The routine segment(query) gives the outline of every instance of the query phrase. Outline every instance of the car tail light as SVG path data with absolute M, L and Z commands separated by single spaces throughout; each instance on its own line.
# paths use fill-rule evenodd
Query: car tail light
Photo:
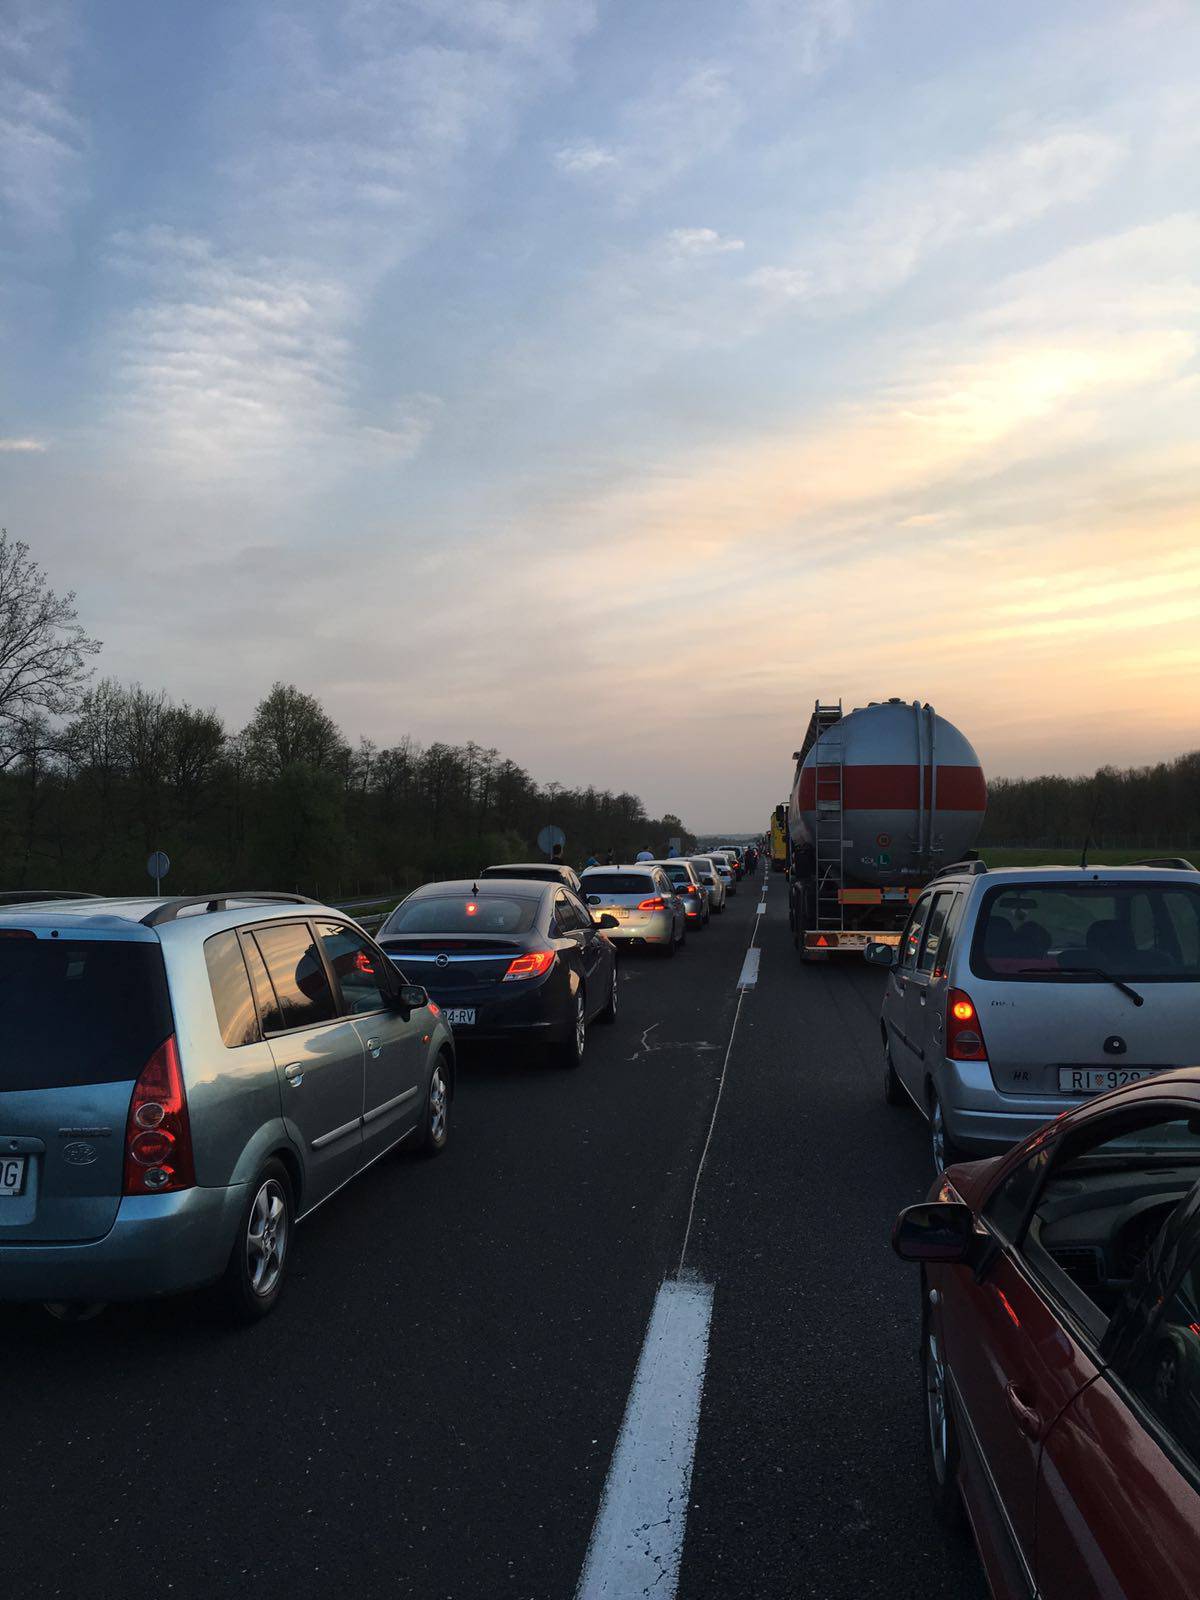
M 662 911 L 666 909 L 666 903 L 664 899 L 660 897 L 654 897 L 640 902 L 636 908 L 640 911 Z
M 134 1087 L 126 1126 L 123 1194 L 138 1195 L 175 1191 L 191 1187 L 195 1184 L 194 1164 L 186 1097 L 176 1042 L 174 1036 L 169 1036 L 147 1061 Z
M 952 1060 L 979 1060 L 987 1058 L 981 1027 L 974 1004 L 965 992 L 952 987 L 947 993 L 946 1026 L 946 1056 Z
M 0 929 L 0 937 L 9 938 L 36 938 L 36 934 L 32 930 L 20 929 Z
M 548 970 L 555 958 L 555 951 L 533 951 L 514 957 L 505 973 L 503 981 L 523 979 L 542 975 Z

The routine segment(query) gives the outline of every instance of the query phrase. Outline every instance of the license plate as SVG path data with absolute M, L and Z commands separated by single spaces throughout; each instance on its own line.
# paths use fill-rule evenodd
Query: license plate
M 617 906 L 611 909 L 611 913 L 619 920 L 628 920 L 630 913 L 629 908 Z
M 453 1026 L 474 1025 L 476 1018 L 476 1008 L 452 1008 L 442 1007 L 443 1015 L 448 1023 Z
M 12 1157 L 0 1159 L 0 1196 L 18 1196 L 22 1191 L 24 1182 L 26 1158 L 22 1156 L 17 1158 Z
M 1059 1088 L 1061 1092 L 1089 1094 L 1096 1094 L 1125 1086 L 1153 1075 L 1150 1070 L 1133 1068 L 1059 1068 Z

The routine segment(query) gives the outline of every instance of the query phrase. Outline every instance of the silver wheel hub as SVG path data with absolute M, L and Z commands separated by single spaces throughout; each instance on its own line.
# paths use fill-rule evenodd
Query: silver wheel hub
M 440 1068 L 435 1071 L 431 1081 L 430 1094 L 430 1115 L 429 1126 L 430 1134 L 435 1142 L 440 1142 L 445 1135 L 447 1116 L 447 1096 L 445 1083 Z
M 274 1179 L 267 1179 L 260 1187 L 251 1209 L 246 1236 L 246 1259 L 251 1288 L 256 1295 L 266 1296 L 274 1290 L 282 1273 L 288 1238 L 288 1220 L 284 1195 L 280 1184 Z
M 584 1052 L 586 1036 L 586 1027 L 584 1007 L 581 997 L 576 1003 L 575 1037 L 576 1051 L 580 1057 Z
M 947 1463 L 947 1431 L 945 1373 L 936 1336 L 931 1330 L 927 1336 L 926 1363 L 926 1384 L 928 1424 L 934 1471 L 939 1483 L 944 1483 Z

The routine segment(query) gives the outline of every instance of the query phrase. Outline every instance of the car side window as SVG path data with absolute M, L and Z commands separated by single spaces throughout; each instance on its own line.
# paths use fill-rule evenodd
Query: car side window
M 333 1019 L 336 1014 L 335 1001 L 323 961 L 306 923 L 261 925 L 253 931 L 254 937 L 265 963 L 279 1007 L 279 1026 L 283 1030 L 319 1024 Z
M 946 929 L 954 898 L 954 891 L 946 890 L 936 894 L 933 898 L 923 933 L 923 939 L 916 969 L 923 972 L 931 972 L 940 964 L 939 955 L 946 941 Z
M 254 997 L 238 937 L 235 931 L 231 930 L 208 938 L 204 944 L 204 953 L 215 1010 L 223 1041 L 227 1048 L 235 1048 L 259 1041 L 260 1035 Z
M 358 1015 L 383 1009 L 388 1005 L 388 991 L 378 969 L 380 957 L 357 932 L 344 925 L 335 923 L 317 923 L 317 932 L 326 957 L 336 976 L 342 995 L 345 1010 L 350 1014 Z
M 1014 1169 L 989 1197 L 983 1209 L 983 1215 L 998 1233 L 1010 1243 L 1018 1244 L 1033 1200 L 1047 1167 L 1050 1153 L 1049 1146 L 1043 1145 Z
M 910 970 L 914 969 L 921 942 L 921 938 L 931 905 L 932 895 L 927 893 L 918 900 L 905 931 L 901 938 L 899 967 Z
M 576 926 L 586 931 L 592 930 L 595 926 L 589 910 L 578 896 L 568 893 L 566 897 L 566 903 L 575 921 Z
M 1125 1381 L 1200 1472 L 1200 1254 L 1195 1255 L 1173 1294 L 1166 1299 L 1158 1320 L 1144 1345 L 1133 1369 Z

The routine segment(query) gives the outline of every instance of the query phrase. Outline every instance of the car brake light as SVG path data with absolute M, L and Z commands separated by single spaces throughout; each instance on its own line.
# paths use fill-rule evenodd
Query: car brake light
M 36 938 L 36 934 L 32 930 L 20 929 L 0 929 L 0 937 L 13 938 Z
M 128 1196 L 175 1191 L 191 1187 L 195 1184 L 194 1164 L 188 1112 L 182 1073 L 174 1035 L 165 1040 L 146 1062 L 134 1086 L 126 1127 L 123 1193 Z
M 636 908 L 640 911 L 661 911 L 666 909 L 666 903 L 664 899 L 660 897 L 654 897 L 640 902 Z
M 543 975 L 554 962 L 556 951 L 533 951 L 514 957 L 505 973 L 503 981 L 526 978 Z
M 976 1009 L 966 992 L 952 987 L 947 994 L 946 1027 L 946 1055 L 949 1060 L 979 1060 L 987 1057 Z

